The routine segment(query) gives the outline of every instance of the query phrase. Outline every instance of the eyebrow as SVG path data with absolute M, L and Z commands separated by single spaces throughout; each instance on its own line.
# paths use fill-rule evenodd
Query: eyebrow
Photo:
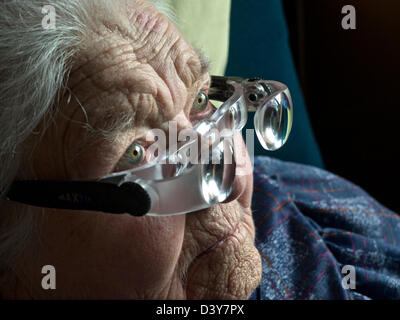
M 126 130 L 132 128 L 132 124 L 134 123 L 135 117 L 133 114 L 130 113 L 123 116 L 115 117 L 113 115 L 109 115 L 109 118 L 106 124 L 105 123 L 106 128 L 100 129 L 99 128 L 95 129 L 93 128 L 91 129 L 92 133 L 96 133 L 102 137 L 108 140 L 113 140 L 117 138 L 117 136 Z M 209 72 L 211 64 L 210 58 L 206 55 L 204 51 L 198 47 L 192 46 L 199 60 L 200 64 L 200 72 L 197 76 L 198 80 L 204 75 Z
M 201 68 L 201 76 L 208 72 L 210 68 L 211 62 L 209 58 L 202 49 L 198 48 L 199 47 L 194 47 L 194 51 L 195 51 L 199 59 Z

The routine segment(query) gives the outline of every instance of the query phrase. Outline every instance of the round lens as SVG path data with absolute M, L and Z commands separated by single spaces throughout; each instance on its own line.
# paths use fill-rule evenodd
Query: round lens
M 224 116 L 224 123 L 223 128 L 226 129 L 230 130 L 234 130 L 236 126 L 237 113 L 238 113 L 235 107 L 233 106 L 231 106 L 227 111 Z
M 225 129 L 232 130 L 234 133 L 240 131 L 245 125 L 247 121 L 247 109 L 245 101 L 243 96 L 239 96 L 233 101 L 228 102 L 220 107 L 221 109 L 217 110 L 218 118 L 212 120 L 218 122 L 218 129 L 221 130 Z
M 245 125 L 247 121 L 247 108 L 243 97 L 241 97 L 236 103 L 232 105 L 230 109 L 230 113 L 234 120 L 234 128 L 232 128 L 236 131 L 242 130 Z
M 204 199 L 210 204 L 213 204 L 224 201 L 231 193 L 235 176 L 236 165 L 234 157 L 231 139 L 224 139 L 210 152 L 207 164 L 203 164 L 201 187 Z
M 293 114 L 291 100 L 283 91 L 269 101 L 263 106 L 258 109 L 254 118 L 254 124 L 258 138 L 264 149 L 272 151 L 276 150 L 282 147 L 286 142 L 291 130 Z

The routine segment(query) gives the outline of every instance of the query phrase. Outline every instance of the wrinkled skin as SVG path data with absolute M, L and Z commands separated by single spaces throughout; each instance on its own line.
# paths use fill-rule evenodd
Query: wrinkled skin
M 10 280 L 9 289 L 2 288 L 4 298 L 84 298 L 153 299 L 247 299 L 260 281 L 261 263 L 259 255 L 254 245 L 254 228 L 250 207 L 252 188 L 251 166 L 247 157 L 238 164 L 248 172 L 246 176 L 237 176 L 233 193 L 226 203 L 215 206 L 207 210 L 177 216 L 136 218 L 129 215 L 109 215 L 104 213 L 32 208 L 40 220 L 37 240 L 31 243 L 14 275 L 15 283 Z M 36 145 L 29 160 L 37 177 L 41 179 L 86 179 L 99 177 L 111 172 L 128 146 L 134 141 L 142 139 L 150 128 L 163 128 L 168 120 L 177 120 L 179 129 L 191 127 L 188 115 L 196 94 L 209 85 L 209 74 L 202 74 L 198 56 L 180 35 L 173 25 L 152 6 L 138 0 L 131 5 L 137 9 L 126 13 L 125 23 L 115 31 L 114 26 L 99 25 L 97 32 L 91 32 L 76 56 L 68 84 L 73 98 L 66 94 L 59 112 L 40 141 L 34 136 L 27 145 Z M 111 115 L 125 115 L 135 111 L 135 124 L 116 133 L 114 139 L 107 139 L 95 134 L 89 134 L 87 128 L 81 125 L 87 120 L 93 128 L 108 130 Z M 47 264 L 54 265 L 57 272 L 57 290 L 43 290 L 41 286 L 41 267 Z M 241 137 L 235 137 L 237 151 L 245 147 Z M 20 177 L 30 178 L 30 170 L 20 171 Z M 77 100 L 85 107 L 85 115 Z M 25 205 L 12 204 L 18 208 Z

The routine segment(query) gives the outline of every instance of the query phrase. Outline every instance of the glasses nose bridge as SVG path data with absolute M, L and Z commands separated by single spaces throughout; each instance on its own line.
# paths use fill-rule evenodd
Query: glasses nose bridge
M 184 132 L 193 131 L 194 127 L 191 121 L 185 116 L 185 120 L 181 121 L 182 120 L 176 121 L 177 133 L 178 138 L 181 134 L 182 135 L 186 133 Z
M 167 150 L 171 149 L 173 150 L 177 148 L 187 132 L 193 131 L 193 125 L 184 113 L 184 110 L 171 119 L 166 121 L 161 125 L 160 130 L 165 134 L 163 139 L 165 142 L 165 146 Z

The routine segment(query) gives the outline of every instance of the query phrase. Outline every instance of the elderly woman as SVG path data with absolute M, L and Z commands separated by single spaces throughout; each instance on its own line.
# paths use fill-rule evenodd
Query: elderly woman
M 330 173 L 310 167 L 264 158 L 255 159 L 254 194 L 251 165 L 240 135 L 232 137 L 236 157 L 236 175 L 229 197 L 211 206 L 184 207 L 186 214 L 176 215 L 134 217 L 119 207 L 124 198 L 115 199 L 115 189 L 101 189 L 91 194 L 102 205 L 76 206 L 88 200 L 77 193 L 66 193 L 63 199 L 49 199 L 60 184 L 40 182 L 62 181 L 62 186 L 87 186 L 103 176 L 109 188 L 119 172 L 145 165 L 152 142 L 150 133 L 156 128 L 168 134 L 168 123 L 175 123 L 179 132 L 191 128 L 215 110 L 208 100 L 211 80 L 205 58 L 184 40 L 172 23 L 162 13 L 163 9 L 143 0 L 118 1 L 96 0 L 58 0 L 51 5 L 57 14 L 55 22 L 51 20 L 51 10 L 41 1 L 10 1 L 4 1 L 0 15 L 0 102 L 1 183 L 0 224 L 0 296 L 5 299 L 244 299 L 251 297 L 262 299 L 344 299 L 400 297 L 398 274 L 400 263 L 400 218 L 376 202 L 356 186 Z M 167 203 L 170 209 L 198 200 L 196 184 L 176 182 L 161 189 L 173 199 Z M 158 199 L 145 192 L 147 185 L 127 184 L 133 213 L 147 213 L 149 201 Z M 56 272 L 56 287 L 43 285 L 46 272 L 45 266 L 52 266 Z M 14 188 L 22 181 L 31 181 L 16 193 Z M 58 204 L 65 200 L 71 202 L 66 208 Z M 212 184 L 206 188 L 212 194 Z M 103 213 L 114 210 L 116 214 Z
M 210 79 L 205 61 L 182 37 L 172 23 L 149 2 L 140 0 L 124 1 L 68 1 L 55 1 L 55 30 L 41 26 L 42 1 L 9 1 L 2 7 L 1 72 L 1 189 L 4 194 L 13 180 L 57 180 L 62 181 L 95 179 L 129 166 L 130 148 L 144 142 L 147 132 L 154 128 L 164 128 L 168 121 L 177 121 L 179 130 L 192 127 L 190 116 L 195 98 L 209 87 Z M 36 207 L 10 201 L 1 201 L 1 266 L 2 274 L 1 297 L 6 298 L 102 298 L 142 299 L 248 298 L 260 281 L 261 271 L 260 255 L 254 245 L 254 227 L 250 207 L 252 191 L 251 171 L 236 180 L 232 196 L 224 203 L 192 214 L 161 217 L 133 217 L 129 215 L 109 215 L 105 213 Z M 56 271 L 57 290 L 42 290 L 43 265 L 53 265 Z M 249 167 L 248 158 L 238 166 Z

